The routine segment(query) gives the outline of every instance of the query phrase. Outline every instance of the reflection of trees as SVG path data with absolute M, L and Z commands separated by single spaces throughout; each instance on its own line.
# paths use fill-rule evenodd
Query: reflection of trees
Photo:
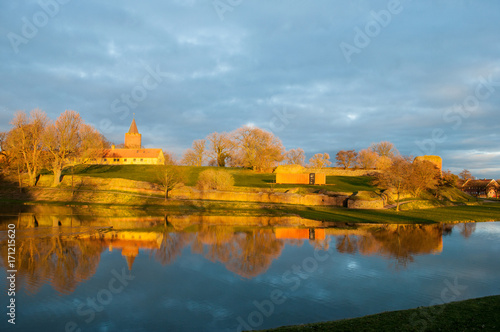
M 460 233 L 464 238 L 468 238 L 475 232 L 476 228 L 476 223 L 461 223 L 463 224 L 459 224 L 458 227 L 460 229 Z
M 448 236 L 452 234 L 453 228 L 454 226 L 450 224 L 444 224 L 443 227 L 443 236 Z
M 442 250 L 442 225 L 396 225 L 390 226 L 372 231 L 371 234 L 375 240 L 379 243 L 378 253 L 397 259 L 397 265 L 401 266 L 405 266 L 410 262 L 414 262 L 414 255 L 421 254 L 427 254 Z
M 358 244 L 358 240 L 357 236 L 351 235 L 345 235 L 337 238 L 336 244 L 336 248 L 338 252 L 343 253 L 347 253 L 351 254 L 356 252 L 358 250 L 357 246 Z
M 208 259 L 214 262 L 220 262 L 225 265 L 227 269 L 244 277 L 251 278 L 256 276 L 266 271 L 269 267 L 274 259 L 279 257 L 284 246 L 283 241 L 277 240 L 272 230 L 268 229 L 254 229 L 243 232 L 234 232 L 233 227 L 215 226 L 204 226 L 199 231 L 196 238 L 193 243 L 192 248 L 193 252 L 203 254 Z
M 164 232 L 160 248 L 153 251 L 156 259 L 159 262 L 163 265 L 171 264 L 181 253 L 184 247 L 186 247 L 191 241 L 193 237 L 193 233 L 184 233 Z
M 451 235 L 453 231 L 454 227 L 457 227 L 460 233 L 464 238 L 468 238 L 475 232 L 476 228 L 476 223 L 474 222 L 469 222 L 471 223 L 450 224 L 444 224 L 443 227 L 443 235 L 446 236 Z
M 71 293 L 77 286 L 80 282 L 85 280 L 94 275 L 100 260 L 100 254 L 104 250 L 100 242 L 84 240 L 86 239 L 64 237 L 59 234 L 43 237 L 35 237 L 33 232 L 33 235 L 22 239 L 18 238 L 16 242 L 16 256 L 17 280 L 20 284 L 24 284 L 25 289 L 29 292 L 34 293 L 45 283 L 51 283 L 54 289 L 61 293 L 66 294 Z M 2 260 L 7 267 L 7 250 L 2 249 Z M 2 247 L 7 245 L 4 241 Z
M 304 240 L 300 239 L 287 239 L 286 238 L 285 243 L 292 246 L 300 247 L 304 244 Z
M 315 240 L 311 241 L 310 242 L 315 250 L 327 251 L 329 249 L 330 243 L 330 238 L 327 237 L 327 238 L 319 240 Z
M 356 234 L 349 234 L 349 231 L 342 235 L 337 236 L 336 241 L 336 248 L 338 252 L 352 254 L 358 252 L 364 255 L 380 255 L 396 259 L 396 264 L 403 267 L 414 260 L 414 255 L 423 254 L 434 253 L 442 250 L 442 237 L 443 231 L 441 225 L 384 225 L 384 226 L 361 231 Z

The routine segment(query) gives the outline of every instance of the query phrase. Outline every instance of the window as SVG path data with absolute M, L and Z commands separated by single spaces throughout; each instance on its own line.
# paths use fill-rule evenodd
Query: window
M 141 157 L 140 161 L 142 162 L 143 160 Z
M 128 159 L 124 159 L 124 162 L 128 161 L 126 160 Z

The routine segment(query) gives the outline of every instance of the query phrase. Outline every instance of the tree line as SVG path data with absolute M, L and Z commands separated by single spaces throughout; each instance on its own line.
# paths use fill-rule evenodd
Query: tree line
M 23 111 L 16 112 L 11 123 L 11 130 L 0 134 L 0 141 L 2 168 L 17 173 L 21 182 L 21 174 L 28 173 L 29 185 L 35 185 L 40 171 L 46 169 L 54 173 L 54 185 L 59 185 L 63 168 L 76 162 L 87 163 L 93 159 L 101 157 L 110 144 L 102 134 L 92 126 L 85 123 L 77 112 L 69 110 L 65 111 L 55 120 L 49 119 L 44 111 L 36 109 L 27 114 Z M 278 137 L 271 133 L 257 127 L 244 126 L 231 132 L 211 133 L 204 139 L 195 140 L 190 148 L 185 151 L 180 164 L 195 166 L 209 165 L 223 167 L 227 166 L 251 168 L 257 171 L 268 171 L 280 164 L 306 166 L 304 149 L 298 148 L 286 150 Z M 429 161 L 413 162 L 411 157 L 402 157 L 392 142 L 382 141 L 358 152 L 354 150 L 340 150 L 335 157 L 337 166 L 347 169 L 356 168 L 380 170 L 377 180 L 379 185 L 383 187 L 398 188 L 402 191 L 409 191 L 417 195 L 423 191 L 436 188 L 444 182 L 455 186 L 460 179 L 473 178 L 469 171 L 465 170 L 460 174 L 460 178 L 448 171 L 442 173 Z M 309 159 L 308 167 L 315 168 L 329 167 L 332 163 L 328 153 L 318 153 Z M 162 182 L 170 189 L 181 177 L 176 172 L 170 171 L 161 173 Z M 172 154 L 166 153 L 166 164 L 174 164 Z
M 273 134 L 257 127 L 244 126 L 231 132 L 213 132 L 203 139 L 194 140 L 192 147 L 186 150 L 183 155 L 180 164 L 190 166 L 201 166 L 205 165 L 223 167 L 227 166 L 252 168 L 257 171 L 265 171 L 282 164 L 307 166 L 313 168 L 324 168 L 332 165 L 329 153 L 318 153 L 311 157 L 307 165 L 305 153 L 302 148 L 297 148 L 286 151 L 280 139 Z M 389 167 L 393 158 L 400 154 L 392 142 L 383 141 L 379 143 L 374 143 L 368 148 L 357 152 L 353 150 L 341 150 L 336 155 L 336 165 L 345 169 L 356 167 L 366 169 L 385 169 Z
M 13 119 L 10 123 L 12 127 L 10 131 L 0 133 L 0 145 L 2 157 L 2 170 L 17 172 L 21 184 L 21 174 L 28 173 L 29 186 L 34 186 L 41 170 L 45 169 L 54 173 L 54 185 L 60 184 L 62 169 L 72 162 L 78 159 L 79 163 L 85 163 L 95 158 L 102 156 L 104 149 L 109 148 L 109 143 L 103 135 L 91 125 L 85 123 L 77 111 L 66 110 L 55 120 L 49 119 L 46 113 L 38 109 L 34 109 L 28 114 L 23 111 L 16 112 Z
M 205 139 L 195 140 L 190 148 L 186 150 L 180 162 L 181 164 L 191 166 L 200 166 L 205 165 L 223 167 L 227 166 L 238 167 L 246 167 L 251 168 L 257 171 L 261 171 L 272 168 L 282 161 L 284 157 L 285 149 L 280 139 L 271 133 L 256 127 L 243 126 L 230 133 L 225 132 L 221 133 L 215 132 L 208 135 Z

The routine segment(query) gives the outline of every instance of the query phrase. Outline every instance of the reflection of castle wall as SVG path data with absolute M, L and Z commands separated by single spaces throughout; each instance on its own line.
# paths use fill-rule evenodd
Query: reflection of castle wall
M 367 236 L 369 233 L 366 228 L 347 229 L 341 228 L 326 228 L 325 231 L 327 235 L 335 236 L 354 235 L 363 236 Z
M 112 218 L 108 217 L 97 217 L 77 215 L 51 214 L 23 213 L 18 216 L 16 224 L 18 228 L 25 228 L 40 227 L 54 227 L 58 226 L 69 227 L 76 227 L 80 226 L 91 227 L 114 227 L 121 229 L 152 227 L 160 225 L 164 225 L 165 220 L 164 216 L 138 217 L 116 217 Z
M 297 228 L 275 228 L 274 231 L 277 239 L 298 239 L 321 240 L 325 240 L 325 229 L 318 228 L 314 229 L 314 228 L 309 229 Z
M 168 216 L 168 222 L 177 230 L 181 230 L 193 225 L 193 224 L 226 225 L 251 226 L 277 226 L 282 225 L 310 227 L 322 227 L 323 223 L 319 221 L 304 219 L 299 217 L 293 216 L 276 217 L 262 216 L 257 217 L 251 216 L 219 216 L 197 215 L 188 215 L 184 216 Z

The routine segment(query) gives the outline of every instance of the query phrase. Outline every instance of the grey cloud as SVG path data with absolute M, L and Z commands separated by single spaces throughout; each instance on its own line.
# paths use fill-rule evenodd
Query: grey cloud
M 87 121 L 99 127 L 104 118 L 111 122 L 112 128 L 105 133 L 110 139 L 120 144 L 134 112 L 145 144 L 174 151 L 179 155 L 196 140 L 214 131 L 230 131 L 249 122 L 277 133 L 287 148 L 302 147 L 309 156 L 317 152 L 335 154 L 338 150 L 349 148 L 361 149 L 381 140 L 392 140 L 403 154 L 409 154 L 416 150 L 416 143 L 432 138 L 433 129 L 443 130 L 448 138 L 435 146 L 434 153 L 443 155 L 445 168 L 474 168 L 486 176 L 500 178 L 500 173 L 495 166 L 500 139 L 498 135 L 499 123 L 500 87 L 456 128 L 445 117 L 446 112 L 473 94 L 480 78 L 491 75 L 500 83 L 499 47 L 497 40 L 499 4 L 492 0 L 473 3 L 466 1 L 401 1 L 403 11 L 391 17 L 391 22 L 347 63 L 339 47 L 340 42 L 353 43 L 356 27 L 363 29 L 373 17 L 371 13 L 387 9 L 388 1 L 316 1 L 312 4 L 300 1 L 278 2 L 244 1 L 220 20 L 211 1 L 150 1 L 140 5 L 132 1 L 73 1 L 61 6 L 59 12 L 26 44 L 19 45 L 19 54 L 14 52 L 7 37 L 8 32 L 22 33 L 23 17 L 30 19 L 40 8 L 39 2 L 5 2 L 0 5 L 0 74 L 0 131 L 9 130 L 8 122 L 16 110 L 40 107 L 53 118 L 66 109 L 76 109 Z M 161 83 L 125 115 L 112 110 L 113 101 L 130 92 L 143 81 L 148 66 L 166 73 Z M 276 112 L 285 109 L 295 116 L 278 130 L 272 124 Z M 478 157 L 465 151 L 488 153 L 487 157 Z

